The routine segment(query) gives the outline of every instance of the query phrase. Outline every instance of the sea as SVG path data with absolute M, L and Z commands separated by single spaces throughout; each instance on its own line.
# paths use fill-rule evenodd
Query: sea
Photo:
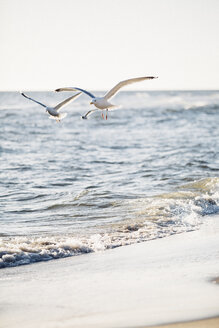
M 84 120 L 80 117 L 92 108 L 88 96 L 83 95 L 62 109 L 68 115 L 60 122 L 50 119 L 43 107 L 21 96 L 20 92 L 0 92 L 0 268 L 31 264 L 42 261 L 57 260 L 64 257 L 77 256 L 92 252 L 101 252 L 115 248 L 197 230 L 211 216 L 219 212 L 219 91 L 121 91 L 111 102 L 122 106 L 118 110 L 108 111 L 108 120 L 103 119 L 99 110 Z M 56 105 L 73 93 L 35 92 L 28 91 L 27 95 L 49 106 Z M 97 97 L 105 92 L 96 92 Z

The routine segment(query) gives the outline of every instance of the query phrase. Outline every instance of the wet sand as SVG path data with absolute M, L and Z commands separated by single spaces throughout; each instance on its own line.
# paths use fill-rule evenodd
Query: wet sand
M 3 269 L 0 272 L 0 316 L 1 328 L 11 328 L 20 327 L 37 328 L 104 327 L 143 327 L 169 324 L 165 327 L 216 327 L 219 318 L 205 321 L 176 324 L 174 322 L 185 322 L 204 318 L 217 317 L 219 313 L 219 286 L 212 281 L 218 277 L 219 271 L 218 267 L 219 259 L 218 253 L 219 245 L 219 216 L 208 217 L 199 231 L 180 234 L 165 238 L 97 253 L 19 267 Z
M 219 317 L 215 317 L 217 318 L 212 318 L 200 320 L 192 321 L 188 322 L 176 323 L 166 325 L 156 326 L 156 328 L 218 328 L 219 326 Z M 155 328 L 155 326 L 150 326 L 152 327 L 146 327 L 149 328 Z

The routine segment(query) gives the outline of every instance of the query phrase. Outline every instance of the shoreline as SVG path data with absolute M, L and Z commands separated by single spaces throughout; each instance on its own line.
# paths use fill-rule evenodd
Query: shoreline
M 156 326 L 148 326 L 143 328 L 215 328 L 219 327 L 219 316 L 218 316 L 216 317 L 215 317 L 191 321 L 179 322 L 167 324 Z
M 98 328 L 169 327 L 186 328 L 201 327 L 200 322 L 204 323 L 201 317 L 210 318 L 210 324 L 218 324 L 219 306 L 218 269 L 219 227 L 219 215 L 207 218 L 199 230 L 114 249 L 102 252 L 66 258 L 55 261 L 44 262 L 11 268 L 1 269 L 0 284 L 1 295 L 0 304 L 0 320 L 3 328 L 16 328 L 20 326 L 24 328 L 66 328 L 75 327 Z
M 146 326 L 143 328 L 215 328 L 219 327 L 219 317 L 212 317 L 214 318 L 209 318 L 197 320 L 188 321 L 182 322 L 178 322 L 167 324 L 156 326 Z

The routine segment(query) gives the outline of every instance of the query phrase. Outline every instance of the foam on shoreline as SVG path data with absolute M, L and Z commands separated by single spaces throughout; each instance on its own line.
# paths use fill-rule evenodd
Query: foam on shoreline
M 214 317 L 218 315 L 219 303 L 219 287 L 210 281 L 218 275 L 219 221 L 219 216 L 206 218 L 206 223 L 197 231 L 172 236 L 143 243 L 112 249 L 106 252 L 92 253 L 83 256 L 71 257 L 54 261 L 44 262 L 1 270 L 0 288 L 1 292 L 0 308 L 1 307 L 0 319 L 4 327 L 15 328 L 19 326 L 31 328 L 41 327 L 45 328 L 58 327 L 66 328 L 73 327 L 99 327 L 103 328 L 124 327 L 140 327 L 192 320 L 208 317 Z

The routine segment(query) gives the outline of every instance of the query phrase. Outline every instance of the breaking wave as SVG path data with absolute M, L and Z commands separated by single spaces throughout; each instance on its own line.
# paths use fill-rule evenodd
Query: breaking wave
M 0 238 L 0 268 L 10 267 L 72 256 L 93 252 L 102 251 L 113 248 L 165 237 L 178 233 L 186 232 L 198 229 L 202 223 L 204 216 L 214 214 L 219 212 L 219 178 L 206 178 L 190 183 L 181 186 L 171 193 L 166 193 L 151 197 L 128 200 L 121 205 L 125 207 L 127 214 L 127 219 L 106 226 L 98 227 L 99 231 L 95 234 L 87 232 L 73 235 L 48 235 L 43 237 L 37 236 Z

